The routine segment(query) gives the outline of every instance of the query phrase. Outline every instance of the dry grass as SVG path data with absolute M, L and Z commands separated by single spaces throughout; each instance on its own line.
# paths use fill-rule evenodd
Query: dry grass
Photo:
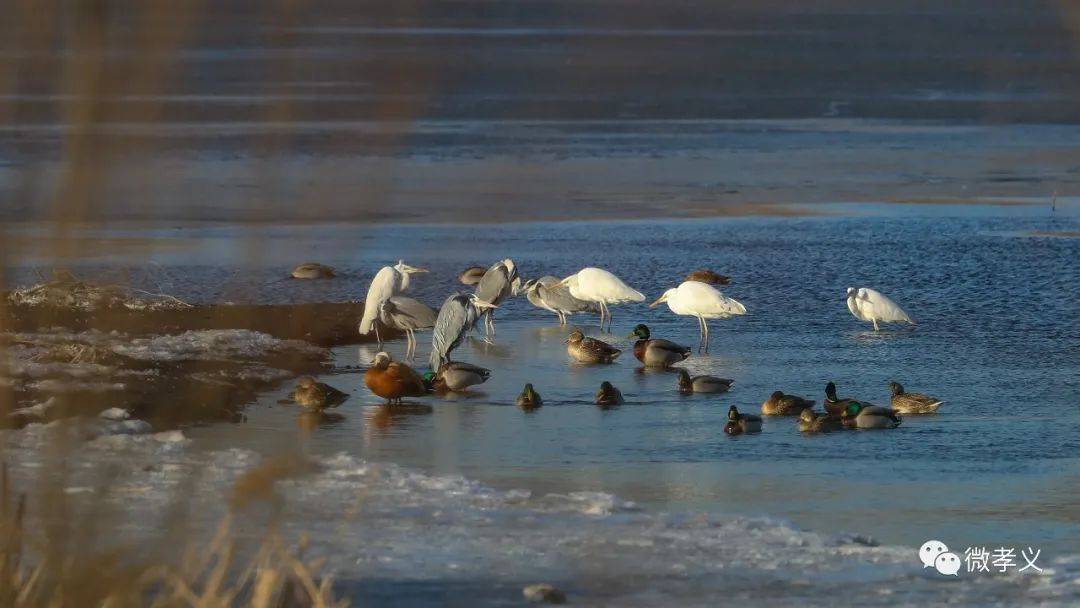
M 288 547 L 271 525 L 255 551 L 242 550 L 233 531 L 233 515 L 226 516 L 209 542 L 185 548 L 175 561 L 149 560 L 144 555 L 122 549 L 93 550 L 97 542 L 64 542 L 82 535 L 81 525 L 94 529 L 99 536 L 110 532 L 100 527 L 100 522 L 85 522 L 77 517 L 58 524 L 67 528 L 60 536 L 55 529 L 41 534 L 27 524 L 26 496 L 12 494 L 5 466 L 0 476 L 0 606 L 19 608 L 89 606 L 121 608 L 129 606 L 192 607 L 203 608 L 245 606 L 256 608 L 283 608 L 295 606 L 330 607 L 345 606 L 349 602 L 333 597 L 331 578 L 320 576 L 323 560 L 305 559 L 306 539 Z M 264 480 L 283 477 L 281 463 L 274 463 L 265 471 L 254 470 L 250 476 Z

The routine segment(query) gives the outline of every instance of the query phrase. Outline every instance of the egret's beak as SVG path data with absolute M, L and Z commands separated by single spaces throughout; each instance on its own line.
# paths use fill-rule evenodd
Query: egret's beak
M 498 308 L 498 306 L 492 303 L 482 300 L 475 300 L 475 305 L 479 308 Z
M 667 297 L 666 295 L 663 295 L 649 305 L 649 308 L 653 308 L 657 306 L 666 301 Z
M 404 272 L 411 273 L 429 273 L 429 270 L 423 268 L 408 266 L 407 265 Z

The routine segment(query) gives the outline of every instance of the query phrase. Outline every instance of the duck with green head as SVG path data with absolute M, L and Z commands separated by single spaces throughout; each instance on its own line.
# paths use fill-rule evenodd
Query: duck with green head
M 527 383 L 522 391 L 517 398 L 516 405 L 524 409 L 534 409 L 540 407 L 543 403 L 540 394 L 536 391 L 531 383 Z
M 691 377 L 685 369 L 679 369 L 678 374 L 677 387 L 679 392 L 684 394 L 701 393 L 719 393 L 726 392 L 733 384 L 735 380 L 706 375 L 700 375 Z
M 845 428 L 870 429 L 893 429 L 900 425 L 901 420 L 892 409 L 863 403 L 851 400 L 846 406 L 841 418 L 842 423 Z
M 595 338 L 587 337 L 579 330 L 575 329 L 566 340 L 568 354 L 578 362 L 590 364 L 599 363 L 611 363 L 621 354 L 621 350 Z
M 622 393 L 608 381 L 603 381 L 596 395 L 595 404 L 601 407 L 612 407 L 624 404 L 624 399 Z
M 811 408 L 801 410 L 798 426 L 800 431 L 806 433 L 822 433 L 835 431 L 844 429 L 840 418 L 815 411 Z
M 634 345 L 634 356 L 647 367 L 667 368 L 674 364 L 689 358 L 691 351 L 690 347 L 685 347 L 665 339 L 652 339 L 650 329 L 645 324 L 638 324 L 628 338 L 638 338 Z
M 904 387 L 897 382 L 891 382 L 889 385 L 891 393 L 891 403 L 892 407 L 896 412 L 904 414 L 924 414 L 936 412 L 943 403 L 943 401 L 927 395 L 919 393 L 911 393 L 905 392 Z
M 815 401 L 804 398 L 800 396 L 786 394 L 782 391 L 777 390 L 773 392 L 767 400 L 762 405 L 762 414 L 769 416 L 799 415 L 802 411 L 811 408 L 815 405 Z
M 824 408 L 829 415 L 840 416 L 844 413 L 847 405 L 855 400 L 851 398 L 845 398 L 841 399 L 837 397 L 836 385 L 831 380 L 825 387 L 826 398 L 823 403 Z
M 729 435 L 733 435 L 759 433 L 762 427 L 762 420 L 759 416 L 740 413 L 734 405 L 729 408 L 728 415 L 728 421 L 724 427 L 724 432 Z

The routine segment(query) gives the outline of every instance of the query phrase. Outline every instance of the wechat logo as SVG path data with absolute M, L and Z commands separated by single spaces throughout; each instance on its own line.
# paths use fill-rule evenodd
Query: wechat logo
M 939 574 L 947 576 L 957 576 L 961 566 L 961 561 L 958 555 L 949 551 L 948 547 L 943 542 L 936 540 L 930 540 L 923 543 L 919 550 L 919 558 L 922 563 L 924 568 L 934 568 Z

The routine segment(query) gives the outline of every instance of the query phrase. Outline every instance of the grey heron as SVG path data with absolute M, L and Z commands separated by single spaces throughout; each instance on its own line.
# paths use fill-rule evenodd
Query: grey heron
M 486 268 L 475 266 L 466 269 L 459 274 L 458 278 L 461 283 L 468 286 L 476 285 L 479 283 L 486 272 Z
M 511 259 L 507 258 L 492 265 L 484 274 L 477 286 L 475 293 L 481 300 L 497 306 L 507 298 L 517 293 L 520 283 L 515 264 Z M 490 340 L 495 334 L 494 324 L 492 319 L 493 311 L 489 309 L 484 311 L 485 327 L 485 337 Z
M 405 332 L 407 341 L 406 357 L 411 357 L 415 351 L 416 341 L 414 331 L 434 328 L 437 313 L 427 305 L 415 299 L 405 296 L 391 296 L 381 305 L 378 320 L 385 326 Z
M 460 345 L 466 335 L 474 326 L 478 318 L 484 310 L 497 307 L 495 304 L 482 300 L 475 294 L 459 292 L 448 297 L 442 305 L 436 319 L 432 339 L 432 348 L 429 360 L 431 371 L 438 372 L 444 362 L 449 361 L 449 354 Z
M 567 286 L 559 284 L 561 279 L 550 275 L 525 282 L 522 288 L 527 298 L 534 306 L 553 312 L 558 316 L 560 325 L 565 325 L 569 316 L 579 312 L 599 313 L 599 307 L 596 303 L 584 301 L 572 296 Z
M 408 289 L 411 274 L 429 272 L 425 269 L 410 266 L 399 260 L 395 266 L 386 266 L 379 270 L 369 285 L 367 296 L 364 303 L 364 312 L 358 328 L 360 335 L 366 335 L 374 329 L 381 345 L 382 340 L 378 333 L 376 323 L 382 304 L 392 296 L 402 294 Z

